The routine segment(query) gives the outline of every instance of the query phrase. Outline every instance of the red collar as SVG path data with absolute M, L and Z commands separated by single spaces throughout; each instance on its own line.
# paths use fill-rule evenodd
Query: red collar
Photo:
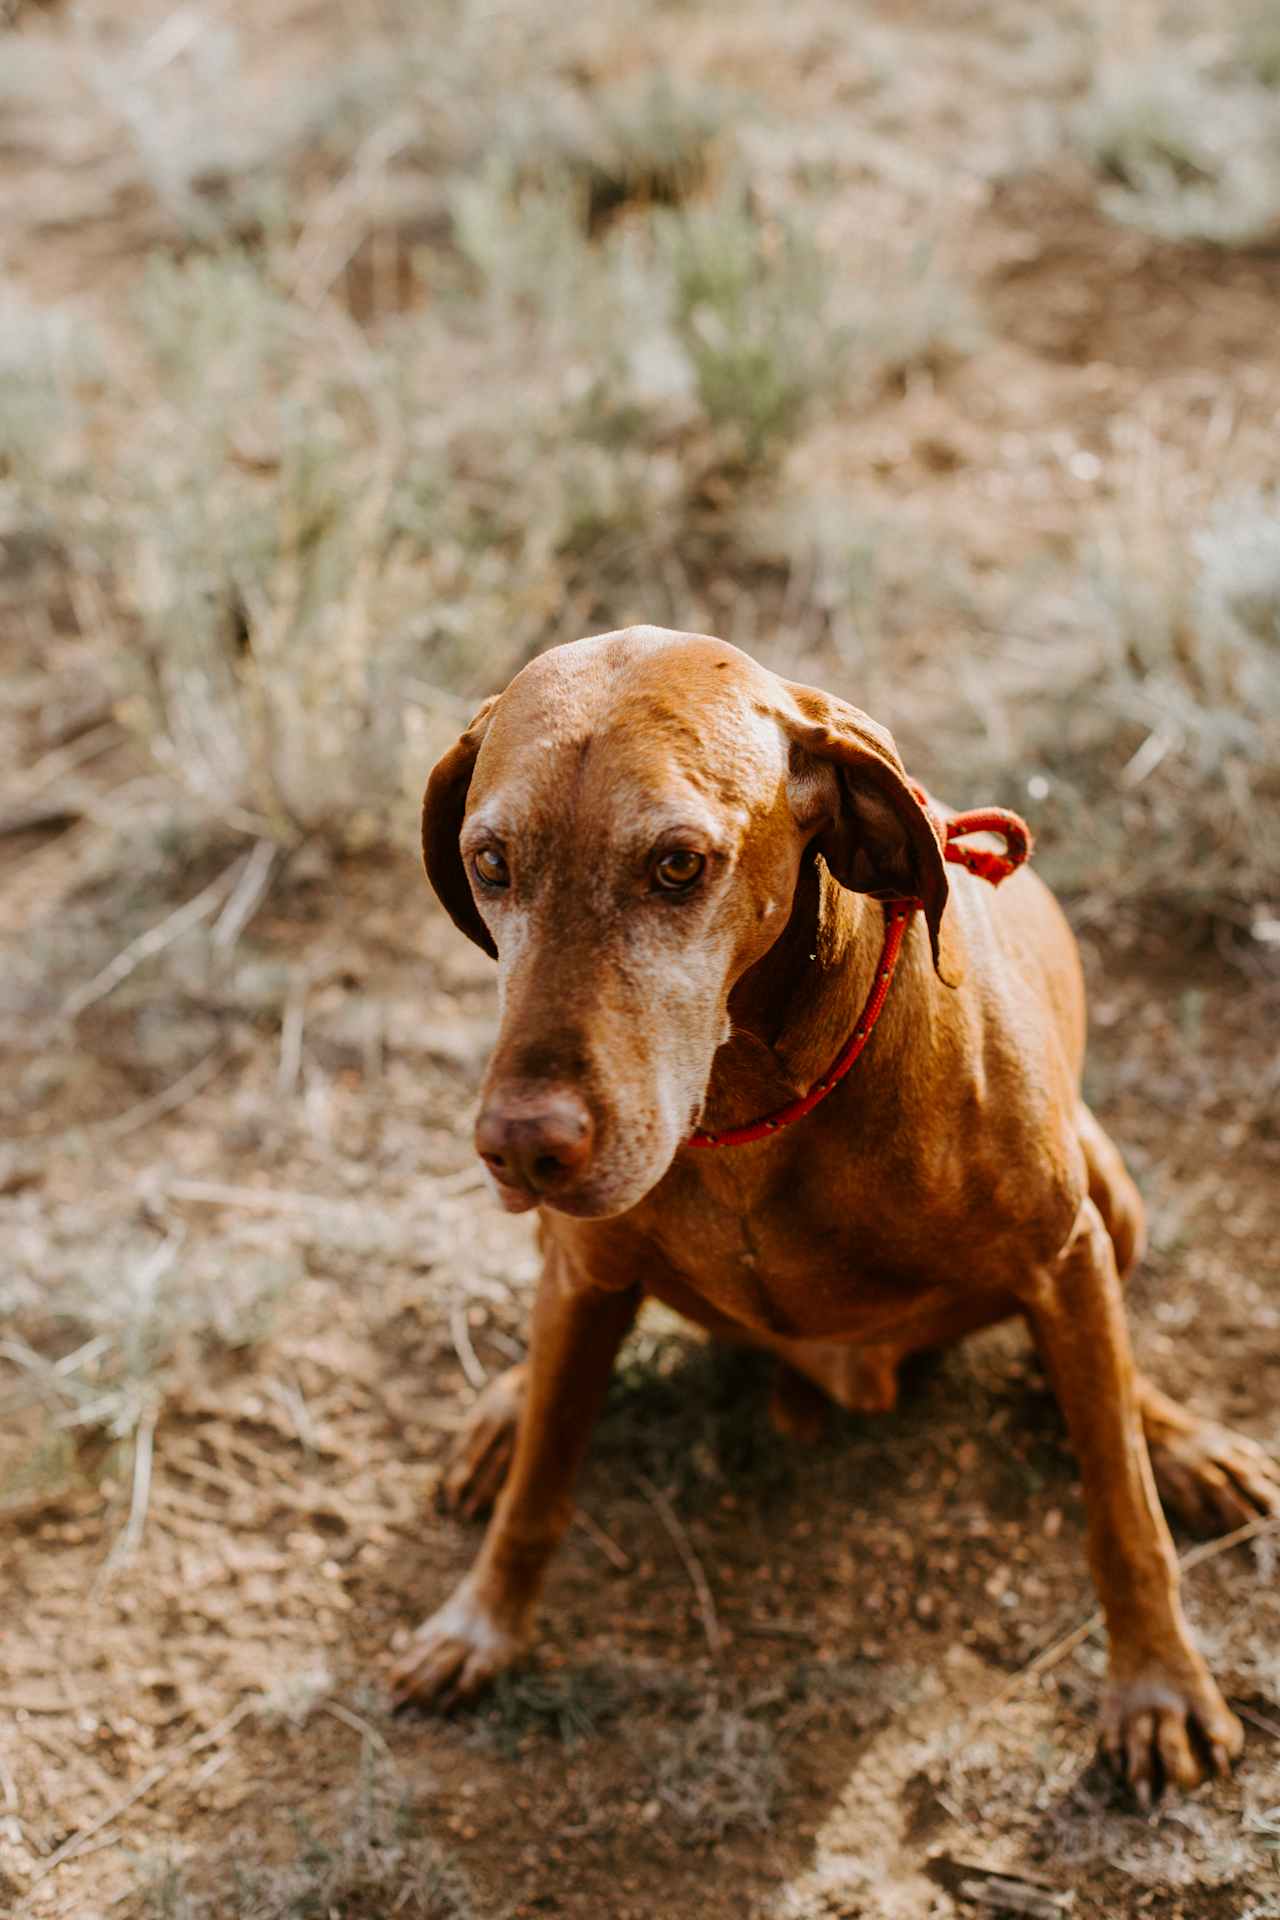
M 823 1101 L 850 1070 L 866 1046 L 886 1001 L 907 930 L 921 902 L 911 899 L 891 899 L 884 902 L 885 927 L 884 942 L 867 999 L 848 1040 L 826 1070 L 804 1095 L 758 1119 L 717 1132 L 698 1129 L 685 1144 L 700 1149 L 736 1146 L 760 1140 L 798 1121 Z M 1034 843 L 1028 826 L 1018 815 L 1001 808 L 988 808 L 957 815 L 943 821 L 945 860 L 962 866 L 995 887 L 1029 858 Z M 988 831 L 1004 838 L 1005 854 L 955 844 L 961 836 Z M 926 805 L 924 795 L 916 789 L 917 797 Z

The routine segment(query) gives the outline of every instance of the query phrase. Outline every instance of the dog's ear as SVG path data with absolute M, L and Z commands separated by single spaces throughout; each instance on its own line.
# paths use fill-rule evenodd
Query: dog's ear
M 797 819 L 813 829 L 816 843 L 835 879 L 849 890 L 919 898 L 926 918 L 935 968 L 940 972 L 940 927 L 949 892 L 941 829 L 913 791 L 890 733 L 858 709 L 818 690 L 784 681 L 781 717 L 792 741 L 791 784 Z
M 497 696 L 493 696 L 484 703 L 453 747 L 440 759 L 429 776 L 422 804 L 422 842 L 424 865 L 432 887 L 454 923 L 491 957 L 497 957 L 497 948 L 476 907 L 458 845 L 474 766 Z

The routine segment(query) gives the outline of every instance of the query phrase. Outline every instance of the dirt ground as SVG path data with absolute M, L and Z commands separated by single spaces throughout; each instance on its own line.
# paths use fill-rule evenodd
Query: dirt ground
M 387 1714 L 382 1688 L 388 1649 L 444 1597 L 476 1551 L 478 1530 L 434 1512 L 432 1489 L 477 1386 L 520 1355 L 536 1262 L 529 1223 L 505 1219 L 482 1190 L 468 1132 L 494 1014 L 491 968 L 443 919 L 409 853 L 337 855 L 312 842 L 282 862 L 250 922 L 220 946 L 208 931 L 246 876 L 242 845 L 140 808 L 124 836 L 99 824 L 92 802 L 156 776 L 102 701 L 99 657 L 55 556 L 12 539 L 0 545 L 4 760 L 15 778 L 84 742 L 74 814 L 4 836 L 0 1203 L 14 1312 L 0 1351 L 0 1909 L 45 1920 L 291 1914 L 565 1915 L 568 1920 L 917 1920 L 983 1911 L 1073 1914 L 1211 1920 L 1280 1913 L 1280 1585 L 1273 1537 L 1209 1557 L 1186 1574 L 1188 1610 L 1229 1697 L 1248 1718 L 1248 1748 L 1233 1777 L 1144 1817 L 1116 1790 L 1092 1753 L 1104 1656 L 1096 1633 L 1027 1671 L 1092 1614 L 1079 1487 L 1059 1417 L 1021 1331 L 1002 1328 L 924 1369 L 892 1416 L 831 1419 L 814 1448 L 783 1443 L 767 1424 L 768 1368 L 646 1317 L 628 1347 L 581 1486 L 581 1515 L 554 1567 L 535 1661 L 488 1702 L 451 1720 Z M 876 395 L 853 432 L 820 423 L 805 445 L 850 499 L 929 515 L 984 571 L 1014 571 L 1071 534 L 1094 473 L 1117 461 L 1115 422 L 1156 419 L 1168 457 L 1186 466 L 1227 457 L 1245 480 L 1268 477 L 1280 396 L 1280 257 L 1161 244 L 1106 224 L 1081 178 L 1031 169 L 966 206 L 965 261 L 989 334 L 951 373 Z M 1215 947 L 1100 905 L 1083 885 L 1070 896 L 1092 993 L 1089 1097 L 1144 1188 L 1154 1241 L 1130 1296 L 1139 1357 L 1167 1391 L 1280 1451 L 1278 977 L 1263 948 Z M 324 1895 L 285 1883 L 312 1840 L 358 1818 L 362 1781 L 386 1782 L 440 1874 L 435 1904 L 406 1907 L 390 1840 L 369 1883 Z M 802 111 L 815 65 L 845 57 L 776 16 L 750 59 L 727 24 L 700 13 L 698 59 L 768 73 L 778 111 Z M 950 10 L 885 4 L 875 20 L 916 36 L 923 70 L 982 65 Z M 221 887 L 203 921 L 66 1017 L 67 1000 L 182 904 Z M 49 232 L 16 265 L 35 288 L 78 282 L 74 240 Z M 957 669 L 954 635 L 919 637 L 917 671 L 935 686 Z M 95 235 L 80 281 L 105 301 L 120 265 Z M 129 1354 L 91 1419 L 94 1341 Z M 906 725 L 912 771 L 930 779 L 929 740 Z M 921 123 L 942 141 L 948 118 L 934 102 Z M 1231 410 L 1230 455 L 1209 429 Z

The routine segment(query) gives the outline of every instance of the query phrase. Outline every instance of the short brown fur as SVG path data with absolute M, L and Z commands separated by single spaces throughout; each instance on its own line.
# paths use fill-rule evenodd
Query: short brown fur
M 528 1360 L 484 1395 L 444 1485 L 447 1500 L 465 1512 L 498 1501 L 477 1565 L 396 1665 L 397 1698 L 448 1703 L 473 1693 L 526 1645 L 544 1568 L 572 1513 L 572 1483 L 616 1353 L 642 1297 L 650 1294 L 720 1336 L 762 1346 L 846 1408 L 891 1408 L 902 1359 L 1014 1314 L 1028 1321 L 1070 1428 L 1086 1489 L 1089 1557 L 1111 1635 L 1104 1746 L 1145 1802 L 1164 1779 L 1188 1788 L 1238 1754 L 1243 1736 L 1190 1638 L 1156 1484 L 1199 1523 L 1221 1526 L 1280 1505 L 1280 1480 L 1259 1449 L 1172 1406 L 1134 1369 L 1121 1288 L 1142 1247 L 1142 1205 L 1116 1150 L 1079 1097 L 1086 1010 L 1075 942 L 1055 900 L 1029 870 L 998 890 L 941 861 L 935 829 L 911 795 L 891 737 L 858 710 L 813 689 L 792 686 L 712 638 L 637 628 L 552 651 L 488 705 L 432 776 L 423 809 L 429 876 L 458 926 L 500 958 L 502 1025 L 482 1096 L 481 1130 L 505 1205 L 542 1207 L 543 1264 Z M 738 1125 L 808 1089 L 849 1033 L 879 955 L 883 914 L 865 894 L 889 887 L 924 898 L 875 1038 L 848 1079 L 798 1125 L 764 1142 L 721 1152 L 688 1149 L 689 1127 Z M 672 905 L 644 883 L 644 845 L 668 831 L 708 852 L 703 897 Z M 501 898 L 467 876 L 476 846 L 496 835 L 511 873 Z M 805 1427 L 803 1397 L 777 1395 L 779 1424 Z M 581 1109 L 573 1151 L 558 1144 Z

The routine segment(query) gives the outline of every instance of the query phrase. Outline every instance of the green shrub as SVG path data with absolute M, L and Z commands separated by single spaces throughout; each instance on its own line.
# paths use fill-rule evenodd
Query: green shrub
M 1100 202 L 1112 217 L 1169 241 L 1204 241 L 1226 246 L 1248 246 L 1274 232 L 1280 222 L 1280 103 L 1255 80 L 1224 71 L 1179 51 L 1158 49 L 1144 58 L 1101 65 L 1075 126 L 1084 151 L 1103 180 Z

